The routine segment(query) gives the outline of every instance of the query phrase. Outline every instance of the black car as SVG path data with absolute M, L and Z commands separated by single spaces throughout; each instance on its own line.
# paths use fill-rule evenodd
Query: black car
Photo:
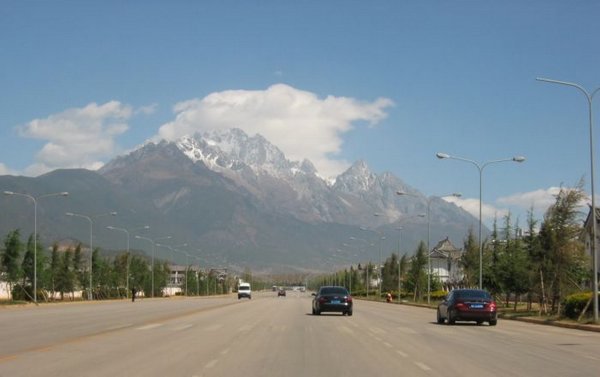
M 497 325 L 497 307 L 496 303 L 490 294 L 486 290 L 472 289 L 455 289 L 448 294 L 444 300 L 438 305 L 437 312 L 437 323 L 441 324 L 446 321 L 450 326 L 457 321 L 474 321 L 479 325 L 487 321 L 491 327 Z
M 312 310 L 312 315 L 319 315 L 323 312 L 340 312 L 345 315 L 352 316 L 353 312 L 353 301 L 350 294 L 346 288 L 339 286 L 322 286 L 316 294 L 313 293 Z
M 286 295 L 286 290 L 282 288 L 280 288 L 278 292 L 278 297 L 282 296 L 285 297 Z

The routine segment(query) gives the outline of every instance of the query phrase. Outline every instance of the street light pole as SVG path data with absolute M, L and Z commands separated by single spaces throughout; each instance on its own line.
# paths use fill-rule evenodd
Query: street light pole
M 435 156 L 439 159 L 452 159 L 470 163 L 477 167 L 479 172 L 479 289 L 482 289 L 483 271 L 483 251 L 482 228 L 482 181 L 483 171 L 485 167 L 491 164 L 503 162 L 509 162 L 511 161 L 520 163 L 525 161 L 525 157 L 517 156 L 510 158 L 487 161 L 483 163 L 479 163 L 473 160 L 467 159 L 462 157 L 452 156 L 448 154 L 438 152 Z
M 93 278 L 93 222 L 91 217 L 85 215 L 69 212 L 68 211 L 65 215 L 73 217 L 79 217 L 88 220 L 90 227 L 90 249 L 89 268 L 90 272 L 89 273 L 89 286 L 88 299 L 93 300 L 92 290 Z M 107 215 L 116 216 L 118 212 L 112 212 L 102 215 L 94 216 L 98 217 Z
M 591 236 L 592 240 L 590 244 L 592 259 L 593 283 L 592 281 L 593 312 L 594 322 L 598 322 L 599 318 L 598 307 L 598 256 L 596 250 L 596 225 L 597 227 L 596 218 L 595 193 L 595 181 L 594 177 L 595 173 L 594 164 L 593 119 L 593 113 L 592 102 L 595 94 L 597 94 L 600 90 L 600 86 L 590 93 L 580 85 L 575 83 L 556 80 L 545 78 L 535 78 L 539 81 L 557 84 L 574 87 L 580 91 L 586 96 L 588 104 L 589 130 L 590 167 L 591 173 L 591 177 L 592 225 Z
M 47 194 L 42 195 L 37 197 L 37 199 L 31 195 L 22 193 L 18 193 L 10 191 L 4 191 L 4 195 L 13 196 L 22 196 L 28 198 L 32 200 L 34 204 L 34 250 L 33 255 L 34 259 L 33 264 L 34 275 L 33 280 L 33 300 L 37 305 L 37 200 L 44 197 L 57 196 L 67 196 L 70 194 L 67 192 L 63 192 Z

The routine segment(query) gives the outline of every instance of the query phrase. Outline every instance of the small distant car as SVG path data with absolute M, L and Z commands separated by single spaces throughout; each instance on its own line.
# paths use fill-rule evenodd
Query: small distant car
M 353 312 L 353 300 L 349 292 L 345 287 L 337 286 L 322 286 L 316 294 L 313 292 L 312 311 L 312 315 L 319 315 L 323 312 L 340 312 L 344 315 L 352 316 Z
M 448 294 L 444 300 L 438 305 L 437 312 L 437 323 L 442 324 L 446 321 L 449 325 L 453 325 L 457 321 L 474 321 L 479 325 L 487 321 L 491 327 L 497 325 L 497 305 L 490 293 L 484 290 L 474 289 L 455 289 Z
M 281 287 L 278 291 L 278 297 L 282 296 L 285 297 L 286 295 L 286 290 L 282 288 Z

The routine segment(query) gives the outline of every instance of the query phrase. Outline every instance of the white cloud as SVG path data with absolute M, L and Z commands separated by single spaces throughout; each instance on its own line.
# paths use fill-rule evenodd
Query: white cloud
M 479 218 L 479 199 L 463 198 L 450 196 L 443 198 L 448 202 L 453 203 L 460 207 L 469 213 L 476 218 Z M 502 209 L 486 203 L 484 202 L 482 205 L 482 222 L 487 223 L 494 220 L 494 218 L 501 219 L 509 213 L 509 209 Z
M 532 208 L 536 211 L 545 212 L 547 208 L 556 202 L 556 196 L 560 191 L 561 187 L 551 187 L 546 189 L 539 189 L 534 191 L 523 193 L 518 193 L 505 197 L 498 198 L 498 203 L 503 205 L 516 206 L 528 210 Z
M 0 175 L 15 175 L 16 173 L 9 169 L 4 163 L 0 163 Z
M 38 175 L 57 168 L 81 168 L 96 169 L 102 166 L 101 158 L 112 157 L 117 150 L 114 138 L 128 130 L 126 121 L 131 117 L 133 112 L 130 106 L 124 105 L 116 101 L 111 101 L 101 105 L 91 103 L 82 108 L 71 108 L 43 119 L 35 119 L 19 128 L 20 135 L 25 137 L 46 140 L 47 142 L 35 157 L 36 162 L 27 168 L 25 172 L 29 175 Z
M 158 108 L 158 104 L 155 103 L 150 105 L 140 107 L 135 110 L 136 115 L 137 114 L 150 115 L 154 113 L 155 113 Z
M 250 135 L 260 134 L 281 149 L 289 159 L 299 161 L 305 158 L 311 160 L 321 175 L 326 177 L 335 176 L 344 170 L 350 164 L 334 157 L 340 152 L 342 144 L 342 135 L 352 129 L 352 124 L 357 121 L 365 121 L 372 125 L 376 124 L 387 116 L 385 108 L 394 105 L 390 99 L 380 98 L 372 102 L 364 102 L 352 98 L 328 96 L 322 99 L 313 93 L 296 89 L 284 84 L 276 84 L 264 90 L 231 90 L 213 93 L 201 99 L 195 99 L 179 103 L 174 106 L 175 120 L 162 126 L 154 140 L 165 139 L 171 141 L 186 135 L 213 130 L 240 128 Z

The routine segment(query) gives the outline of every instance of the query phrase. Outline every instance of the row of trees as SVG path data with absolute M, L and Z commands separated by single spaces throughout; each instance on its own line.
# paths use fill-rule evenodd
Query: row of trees
M 59 297 L 63 300 L 66 296 L 72 299 L 76 296 L 75 292 L 90 292 L 89 252 L 82 251 L 82 244 L 60 252 L 57 244 L 53 245 L 51 252 L 46 252 L 38 239 L 36 252 L 34 248 L 33 236 L 29 237 L 26 243 L 22 243 L 20 230 L 13 230 L 6 235 L 0 255 L 1 269 L 0 274 L 1 280 L 7 283 L 13 300 L 33 300 L 34 259 L 37 263 L 37 296 L 49 300 Z M 162 296 L 169 282 L 171 272 L 169 264 L 165 261 L 154 262 L 154 272 L 151 264 L 145 255 L 132 255 L 124 252 L 112 257 L 103 257 L 97 247 L 92 254 L 92 294 L 95 299 L 128 297 L 127 287 L 143 293 L 147 297 Z M 187 295 L 204 295 L 228 292 L 236 283 L 216 270 L 202 271 L 188 267 L 182 280 L 182 289 L 185 285 Z
M 533 210 L 529 211 L 526 232 L 522 237 L 519 224 L 514 224 L 510 214 L 504 217 L 501 227 L 495 220 L 491 237 L 483 242 L 483 287 L 498 297 L 514 300 L 515 305 L 523 297 L 531 310 L 532 302 L 537 302 L 542 313 L 560 313 L 563 300 L 567 295 L 589 289 L 592 277 L 590 260 L 581 237 L 583 229 L 579 207 L 585 197 L 581 182 L 575 189 L 560 189 L 553 205 L 548 209 L 541 224 L 533 217 Z M 384 263 L 381 273 L 383 292 L 397 291 L 399 278 L 402 288 L 402 294 L 419 301 L 427 294 L 427 248 L 422 241 L 412 256 L 403 255 L 399 260 L 397 254 L 392 254 Z M 463 272 L 463 279 L 454 284 L 463 287 L 477 287 L 479 277 L 479 243 L 471 228 L 464 241 L 463 252 L 460 262 Z M 359 294 L 366 289 L 367 273 L 374 277 L 377 272 L 370 263 L 365 267 L 360 266 L 321 277 L 319 283 L 333 283 L 338 282 L 347 286 L 352 281 L 352 289 Z M 436 276 L 432 276 L 432 291 L 440 289 L 441 285 Z

